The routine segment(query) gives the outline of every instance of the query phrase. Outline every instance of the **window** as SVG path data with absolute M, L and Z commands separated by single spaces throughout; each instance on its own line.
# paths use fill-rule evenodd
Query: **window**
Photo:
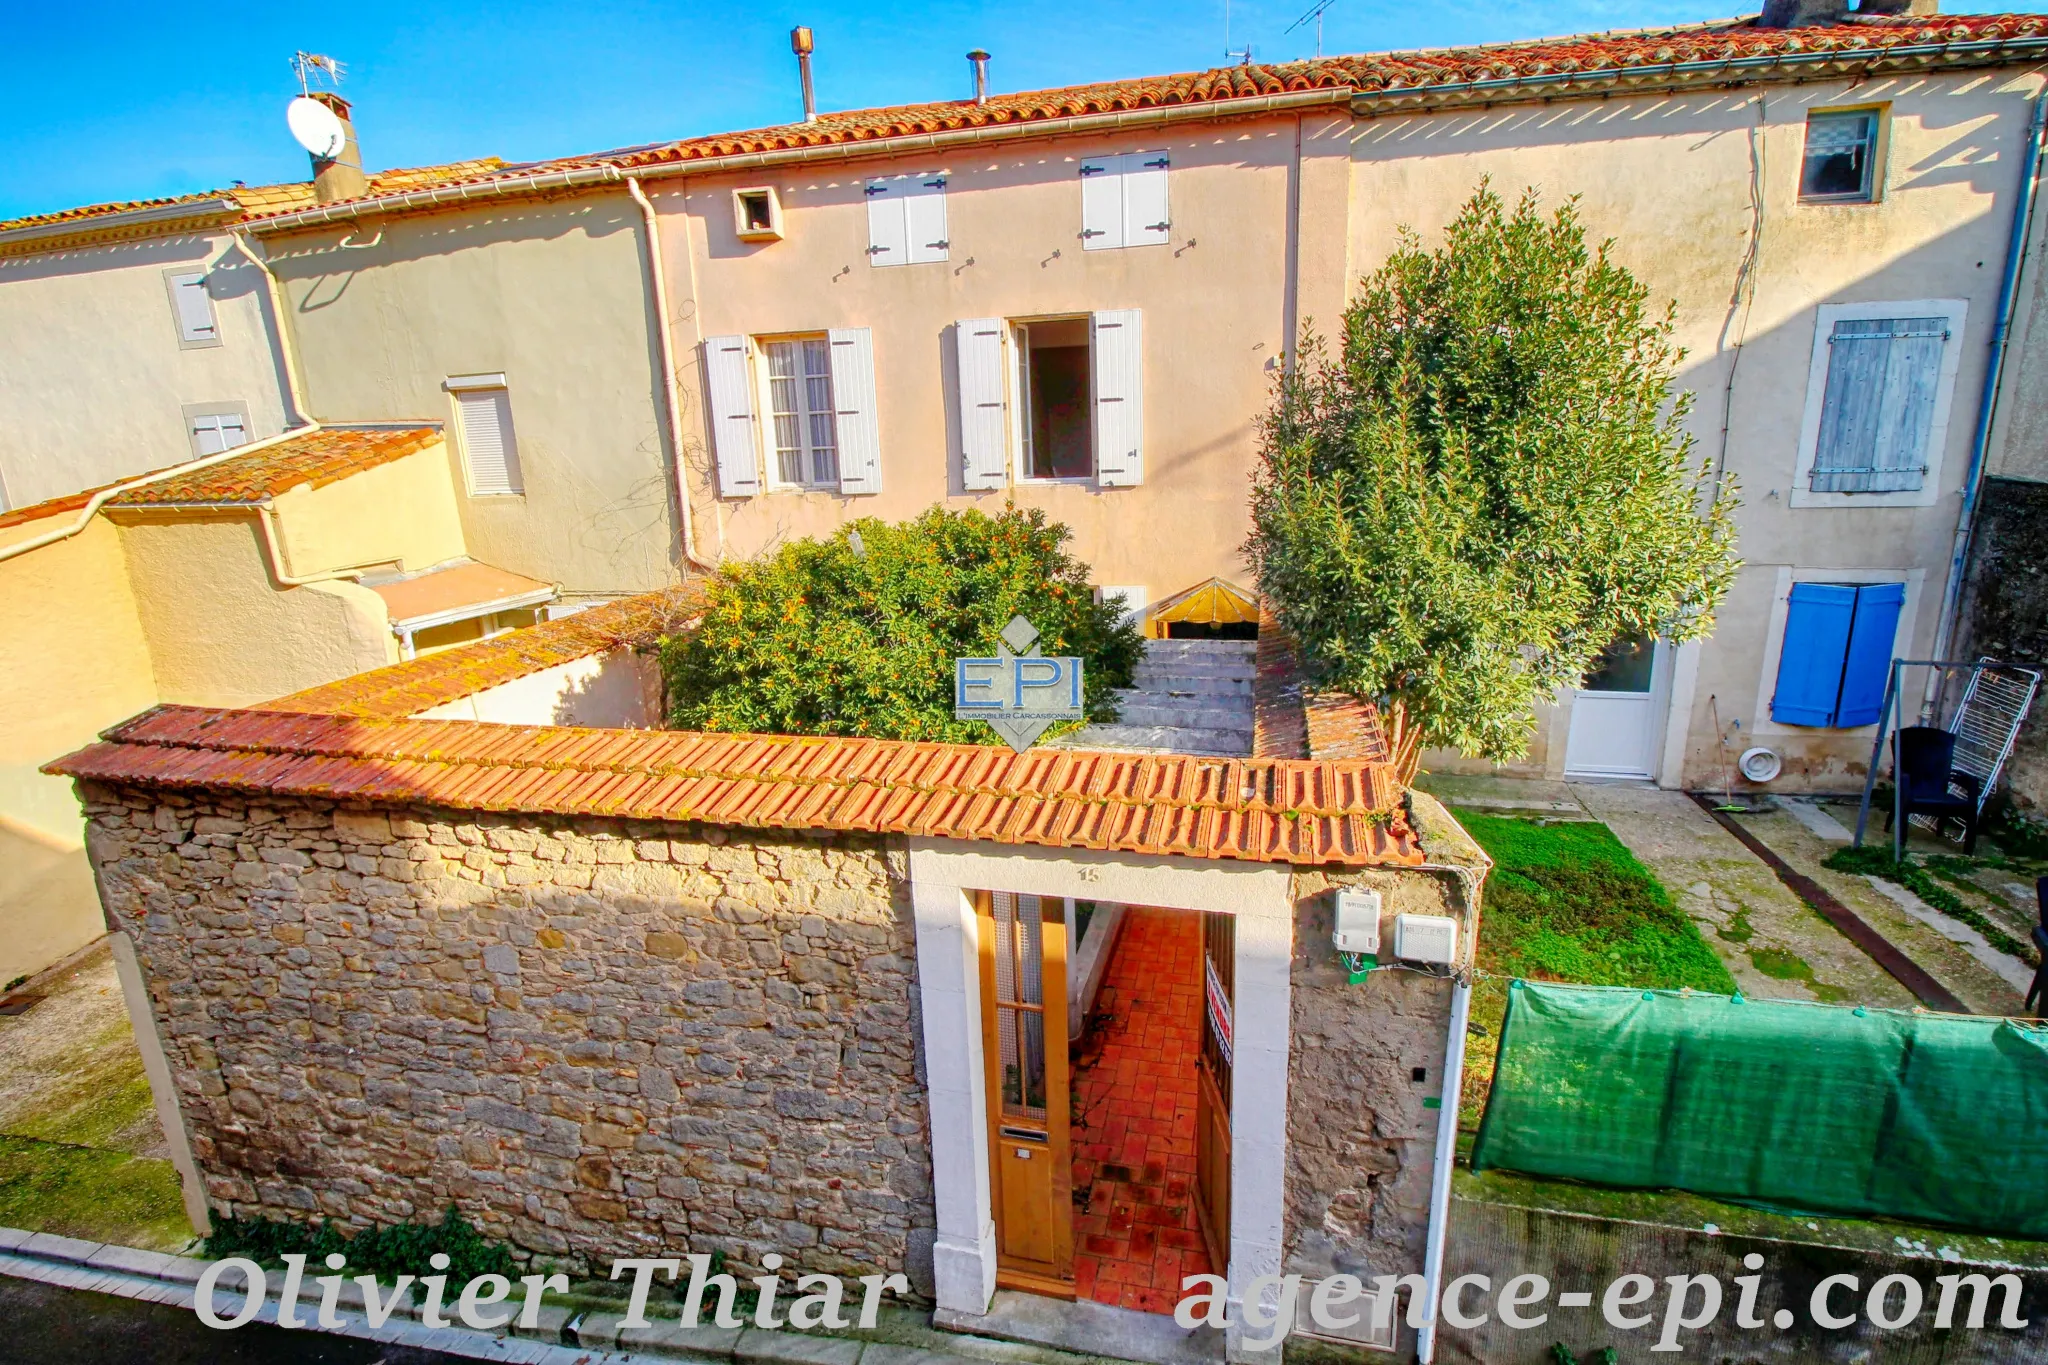
M 1095 473 L 1092 424 L 1091 355 L 1088 319 L 1079 318 L 1022 324 L 1018 329 L 1021 391 L 1024 401 L 1022 477 L 1029 479 L 1087 479 Z
M 1800 183 L 1800 200 L 1808 202 L 1868 202 L 1876 199 L 1880 110 L 1865 110 L 1813 113 L 1808 116 Z
M 771 430 L 777 483 L 789 485 L 836 487 L 839 481 L 838 448 L 828 339 L 821 337 L 768 341 L 763 347 L 767 365 Z
M 191 449 L 195 458 L 211 455 L 246 444 L 250 438 L 248 429 L 249 423 L 246 407 L 240 403 L 185 404 L 183 414 Z
M 708 337 L 703 344 L 708 417 L 719 497 L 752 497 L 762 491 L 761 448 L 764 443 L 771 485 L 799 489 L 832 489 L 843 495 L 881 493 L 880 447 L 871 334 L 868 328 L 841 328 L 810 336 L 751 339 L 743 335 Z M 766 409 L 765 444 L 757 435 L 756 409 Z
M 1007 321 L 994 318 L 963 319 L 953 327 L 964 489 L 971 492 L 1003 488 L 1011 478 L 1010 451 L 1016 450 L 1015 477 L 1020 480 L 1087 480 L 1108 488 L 1142 483 L 1142 330 L 1139 310 L 1111 310 L 1075 317 Z
M 1818 311 L 1806 412 L 1801 428 L 1799 460 L 1791 492 L 1792 506 L 1927 505 L 1935 500 L 1967 304 L 1959 300 L 1921 300 L 1901 303 L 1823 305 Z
M 1784 725 L 1845 728 L 1876 724 L 1882 709 L 1906 585 L 1891 583 L 1857 585 L 1799 582 L 1790 587 L 1776 683 L 1770 707 L 1771 720 Z
M 469 493 L 473 496 L 501 496 L 522 494 L 523 484 L 507 386 L 503 374 L 453 376 L 444 384 L 454 398 L 458 447 L 464 466 Z
M 866 186 L 870 239 L 867 251 L 871 264 L 877 267 L 947 261 L 949 249 L 945 200 L 946 176 L 938 175 L 900 176 L 872 181 Z
M 1083 222 L 1081 235 L 1085 249 L 1092 250 L 1167 244 L 1170 239 L 1167 181 L 1170 159 L 1166 152 L 1140 152 L 1085 159 L 1081 164 Z
M 178 333 L 180 347 L 187 349 L 219 346 L 221 342 L 212 300 L 208 291 L 206 271 L 172 271 L 165 274 L 173 317 Z
M 736 235 L 743 241 L 779 241 L 783 235 L 782 216 L 777 191 L 770 186 L 733 190 L 733 199 Z

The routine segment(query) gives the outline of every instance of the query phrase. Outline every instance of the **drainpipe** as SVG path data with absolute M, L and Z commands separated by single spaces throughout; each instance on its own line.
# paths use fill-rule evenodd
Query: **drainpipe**
M 687 466 L 684 457 L 684 432 L 678 397 L 678 379 L 674 355 L 664 261 L 656 211 L 637 178 L 628 177 L 624 183 L 643 214 L 648 244 L 648 270 L 656 323 L 665 415 L 675 465 L 679 518 L 681 523 L 684 559 L 688 564 L 707 571 L 715 567 L 700 558 L 696 552 Z
M 2005 359 L 2018 282 L 2025 260 L 2039 174 L 2044 125 L 2048 120 L 2048 90 L 2035 97 L 2023 155 L 2005 266 L 2002 278 L 1981 399 L 1963 489 L 1948 575 L 1931 657 L 1945 660 L 1955 631 L 1955 622 L 1974 533 L 1974 523 Z M 1922 706 L 1924 720 L 1934 701 L 1941 670 L 1931 670 Z
M 283 587 L 294 587 L 343 579 L 359 581 L 368 570 L 364 568 L 349 568 L 316 572 L 305 576 L 288 573 L 285 554 L 276 524 L 277 514 L 273 500 L 266 499 L 254 506 L 270 561 L 273 578 Z
M 255 254 L 243 233 L 238 231 L 231 234 L 235 247 L 262 273 L 273 317 L 276 321 L 279 351 L 285 373 L 288 400 L 293 420 L 312 425 L 305 402 L 302 383 L 289 330 L 281 285 L 266 261 Z
M 108 501 L 127 491 L 159 481 L 205 469 L 230 459 L 241 457 L 320 430 L 320 423 L 311 422 L 263 440 L 238 446 L 192 461 L 105 488 L 92 495 L 76 520 L 69 525 L 0 549 L 0 563 L 80 533 Z
M 1418 865 L 1421 870 L 1450 872 L 1460 879 L 1472 927 L 1467 937 L 1468 966 L 1456 976 L 1449 1023 L 1432 1172 L 1424 1270 L 1425 1315 L 1417 1336 L 1418 1365 L 1431 1365 L 1435 1358 L 1438 1317 L 1463 1078 L 1472 981 L 1471 956 L 1476 945 L 1482 873 L 1462 864 L 1427 862 Z

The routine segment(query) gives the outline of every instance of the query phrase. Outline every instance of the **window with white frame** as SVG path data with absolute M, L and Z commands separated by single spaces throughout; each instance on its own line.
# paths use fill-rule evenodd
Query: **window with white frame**
M 824 336 L 766 340 L 761 347 L 765 361 L 775 482 L 787 486 L 836 487 L 840 479 L 829 340 Z
M 240 404 L 194 404 L 184 407 L 184 415 L 190 447 L 195 457 L 205 457 L 246 444 L 250 438 L 248 429 L 249 423 L 246 407 Z
M 1078 169 L 1082 185 L 1082 239 L 1085 250 L 1097 250 L 1168 244 L 1171 234 L 1168 194 L 1169 155 L 1160 150 L 1085 158 Z
M 985 318 L 959 320 L 953 328 L 963 488 L 969 492 L 998 489 L 1013 481 L 1093 480 L 1100 487 L 1132 486 L 1143 482 L 1143 353 L 1141 312 L 1134 310 L 1109 310 L 1076 316 L 1012 320 Z
M 1799 461 L 1792 493 L 1794 506 L 1838 506 L 1875 501 L 1924 506 L 1935 498 L 1956 374 L 1966 304 L 1959 300 L 1922 300 L 1913 302 L 1823 305 L 1819 310 Z
M 186 349 L 219 346 L 221 342 L 217 319 L 207 283 L 207 273 L 203 270 L 166 271 L 165 277 L 174 322 L 177 328 L 180 347 Z
M 523 483 L 508 390 L 504 374 L 483 374 L 450 377 L 444 384 L 453 399 L 458 452 L 463 462 L 468 490 L 471 496 L 506 496 L 523 494 Z

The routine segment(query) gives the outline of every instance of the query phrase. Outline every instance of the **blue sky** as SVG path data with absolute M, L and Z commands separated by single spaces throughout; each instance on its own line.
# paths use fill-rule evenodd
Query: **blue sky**
M 595 0 L 450 5 L 436 0 L 328 0 L 315 7 L 222 1 L 195 9 L 144 0 L 12 5 L 0 54 L 0 218 L 100 202 L 307 177 L 308 162 L 284 129 L 283 106 L 298 91 L 287 62 L 295 48 L 328 53 L 347 63 L 342 92 L 354 102 L 366 163 L 372 169 L 492 155 L 525 160 L 787 121 L 800 112 L 787 30 L 801 21 L 816 31 L 818 100 L 824 110 L 957 97 L 967 92 L 966 50 L 989 48 L 998 91 L 1202 68 L 1220 63 L 1225 43 L 1224 0 L 963 2 L 959 0 L 771 0 L 756 4 Z M 1323 27 L 1326 53 L 1450 45 L 1714 18 L 1710 0 L 1557 0 L 1439 0 L 1426 4 L 1334 0 Z M 1314 0 L 1231 0 L 1231 40 L 1265 62 L 1313 55 L 1313 26 L 1284 31 Z M 2048 9 L 2048 0 L 1944 5 L 1945 10 Z

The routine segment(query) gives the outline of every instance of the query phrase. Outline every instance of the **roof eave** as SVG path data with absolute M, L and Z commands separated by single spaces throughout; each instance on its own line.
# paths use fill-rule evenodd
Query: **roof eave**
M 41 247 L 56 244 L 60 239 L 88 237 L 108 233 L 148 229 L 167 230 L 176 226 L 216 226 L 240 212 L 240 205 L 226 196 L 61 220 L 0 231 L 0 249 L 29 245 Z

